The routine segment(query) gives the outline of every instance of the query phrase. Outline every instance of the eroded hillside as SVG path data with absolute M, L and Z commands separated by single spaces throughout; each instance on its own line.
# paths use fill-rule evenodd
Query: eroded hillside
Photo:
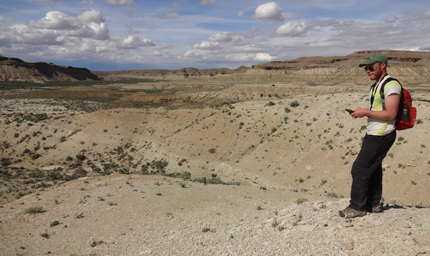
M 348 197 L 351 179 L 349 173 L 363 137 L 366 119 L 353 119 L 345 112 L 345 108 L 366 107 L 367 86 L 310 86 L 279 84 L 243 84 L 214 87 L 188 84 L 188 90 L 175 91 L 175 86 L 160 82 L 131 85 L 116 85 L 109 87 L 67 87 L 51 91 L 53 99 L 40 99 L 46 89 L 10 91 L 3 94 L 1 101 L 1 133 L 0 148 L 3 182 L 2 191 L 3 203 L 64 181 L 84 176 L 108 175 L 112 173 L 165 174 L 210 182 L 248 185 L 288 190 L 306 195 L 326 195 L 334 197 Z M 397 141 L 384 162 L 384 198 L 408 204 L 430 205 L 430 201 L 425 192 L 430 182 L 428 167 L 430 162 L 428 131 L 430 122 L 428 88 L 415 86 L 412 90 L 419 115 L 416 127 L 410 130 L 399 132 Z M 64 93 L 70 95 L 87 95 L 89 90 L 93 92 L 87 97 L 59 100 L 55 93 Z M 117 95 L 113 96 L 109 93 L 112 88 Z

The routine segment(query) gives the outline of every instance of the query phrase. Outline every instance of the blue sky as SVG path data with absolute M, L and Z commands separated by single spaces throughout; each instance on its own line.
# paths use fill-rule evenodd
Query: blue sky
M 206 68 L 236 68 L 242 65 L 248 66 L 271 61 L 291 60 L 303 56 L 344 56 L 360 50 L 380 50 L 384 49 L 424 51 L 430 50 L 430 0 L 403 1 L 391 0 L 285 0 L 269 1 L 247 0 L 95 0 L 0 0 L 0 55 L 19 58 L 31 62 L 52 62 L 58 65 L 68 65 L 88 68 L 92 70 L 152 69 L 158 68 L 177 69 L 185 67 Z

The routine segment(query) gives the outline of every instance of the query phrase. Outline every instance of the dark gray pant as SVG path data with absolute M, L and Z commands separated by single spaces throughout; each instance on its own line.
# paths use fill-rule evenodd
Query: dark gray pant
M 351 169 L 352 179 L 351 198 L 349 207 L 356 210 L 363 210 L 364 205 L 365 206 L 373 207 L 378 205 L 382 197 L 382 162 L 396 139 L 396 133 L 395 131 L 387 135 L 381 136 L 365 135 L 362 143 L 362 147 Z

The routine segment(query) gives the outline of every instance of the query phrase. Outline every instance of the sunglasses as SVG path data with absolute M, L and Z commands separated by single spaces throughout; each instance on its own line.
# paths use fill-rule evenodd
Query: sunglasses
M 369 71 L 373 72 L 375 69 L 375 67 L 373 66 L 367 66 L 369 67 L 364 67 L 364 69 L 366 72 Z

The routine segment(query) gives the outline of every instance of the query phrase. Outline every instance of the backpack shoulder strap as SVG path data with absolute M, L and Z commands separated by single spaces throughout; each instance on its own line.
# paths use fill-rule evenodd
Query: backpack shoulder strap
M 382 83 L 380 90 L 380 94 L 383 101 L 383 105 L 385 110 L 384 102 L 385 98 L 384 91 L 385 86 L 388 82 L 393 81 L 393 80 L 398 82 L 401 87 L 402 89 L 402 87 L 399 81 L 396 79 L 390 76 L 386 78 L 385 78 L 383 82 Z
M 399 81 L 396 79 L 392 77 L 387 75 L 381 82 L 380 94 L 382 103 L 383 110 L 385 110 L 385 96 L 384 92 L 385 86 L 388 82 L 393 81 L 397 81 L 402 89 L 402 87 Z M 401 93 L 402 95 L 402 91 L 401 89 Z M 373 106 L 373 101 L 372 104 Z M 401 94 L 400 96 L 402 96 Z
M 378 89 L 378 88 L 382 88 L 380 90 L 380 92 L 382 103 L 383 108 L 385 111 L 385 107 L 384 100 L 385 102 L 384 88 L 387 79 L 392 78 L 387 74 L 379 81 L 375 83 L 371 86 L 371 91 L 370 106 L 370 110 L 372 110 L 373 105 L 375 96 Z

